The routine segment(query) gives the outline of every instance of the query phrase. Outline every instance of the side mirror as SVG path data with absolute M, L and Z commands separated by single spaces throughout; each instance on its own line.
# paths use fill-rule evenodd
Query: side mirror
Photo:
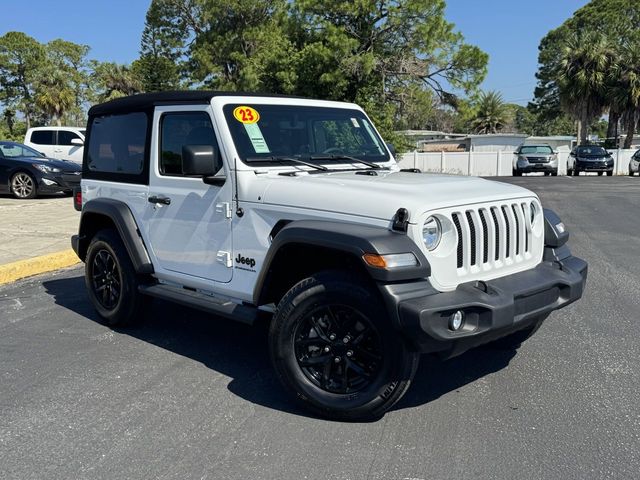
M 396 151 L 395 146 L 391 143 L 386 143 L 386 145 L 391 154 L 394 156 L 396 155 Z
M 72 140 L 71 138 L 71 144 L 74 146 L 83 146 L 84 144 L 84 143 L 81 139 L 77 138 L 73 138 Z
M 223 176 L 214 176 L 221 167 L 219 150 L 215 147 L 210 145 L 186 145 L 182 147 L 182 169 L 184 174 L 203 177 L 203 181 L 208 184 L 215 185 L 222 185 L 227 179 Z

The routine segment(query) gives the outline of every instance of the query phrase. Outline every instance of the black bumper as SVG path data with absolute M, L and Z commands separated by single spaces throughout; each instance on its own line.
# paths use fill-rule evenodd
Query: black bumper
M 525 167 L 518 167 L 517 170 L 523 173 L 544 172 L 556 172 L 558 169 L 558 167 L 547 163 L 541 163 L 539 164 L 531 164 Z
M 529 326 L 553 311 L 562 308 L 579 299 L 582 295 L 587 276 L 587 263 L 577 257 L 569 256 L 560 261 L 544 261 L 533 269 L 486 282 L 473 282 L 461 285 L 453 292 L 437 292 L 425 281 L 401 285 L 384 285 L 380 287 L 387 304 L 394 313 L 399 328 L 416 350 L 426 353 L 437 353 L 444 358 L 458 355 L 471 348 L 494 340 Z M 448 328 L 452 314 L 460 309 L 464 313 L 464 324 L 457 332 Z
M 576 167 L 579 171 L 588 172 L 598 172 L 613 171 L 614 166 L 613 162 L 590 162 L 576 161 Z

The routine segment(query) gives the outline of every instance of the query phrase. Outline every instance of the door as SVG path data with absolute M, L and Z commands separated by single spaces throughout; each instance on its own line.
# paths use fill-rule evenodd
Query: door
M 219 282 L 229 282 L 232 277 L 231 199 L 232 195 L 231 182 L 228 177 L 223 185 L 207 185 L 202 178 L 186 176 L 182 170 L 182 148 L 186 145 L 209 145 L 218 148 L 215 132 L 208 106 L 190 106 L 188 112 L 182 107 L 162 107 L 156 109 L 154 117 L 154 134 L 152 144 L 159 147 L 152 153 L 149 186 L 149 199 L 144 224 L 147 228 L 147 238 L 150 244 L 157 273 L 166 275 L 179 274 Z M 223 159 L 212 169 L 218 177 L 226 174 Z
M 56 131 L 51 129 L 39 129 L 31 132 L 31 136 L 27 145 L 30 146 L 50 158 L 57 158 L 55 151 L 57 147 L 56 144 Z
M 68 130 L 59 130 L 57 137 L 57 145 L 54 153 L 56 158 L 65 160 L 69 160 L 82 165 L 83 149 L 83 145 L 75 145 L 71 142 L 74 140 L 84 143 L 84 139 L 76 132 Z

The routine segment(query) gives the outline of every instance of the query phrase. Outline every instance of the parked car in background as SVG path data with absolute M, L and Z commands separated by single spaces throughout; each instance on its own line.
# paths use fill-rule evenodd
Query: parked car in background
M 606 172 L 607 176 L 613 176 L 614 161 L 610 153 L 602 147 L 593 145 L 576 146 L 570 153 L 568 160 L 567 170 L 567 174 L 577 176 L 581 172 L 598 172 L 598 176 Z
M 73 127 L 35 127 L 29 129 L 25 136 L 24 144 L 41 152 L 50 158 L 72 161 L 81 165 L 83 155 L 85 136 L 85 128 Z
M 521 145 L 515 152 L 516 158 L 513 173 L 514 176 L 520 176 L 524 173 L 538 172 L 542 172 L 546 175 L 550 175 L 557 176 L 558 172 L 558 160 L 556 152 L 548 145 Z
M 39 193 L 55 193 L 59 192 L 72 193 L 73 188 L 80 185 L 81 173 L 81 166 L 74 162 L 47 158 L 42 153 L 20 143 L 1 141 L 0 146 L 0 193 L 12 193 L 16 198 L 23 199 L 35 198 Z
M 634 153 L 634 154 L 631 159 L 629 165 L 629 175 L 632 176 L 637 173 L 640 173 L 640 150 L 639 150 Z

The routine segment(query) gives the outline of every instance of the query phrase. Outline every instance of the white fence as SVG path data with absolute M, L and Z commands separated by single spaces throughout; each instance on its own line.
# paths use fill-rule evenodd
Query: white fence
M 424 172 L 443 173 L 462 175 L 487 176 L 511 176 L 516 155 L 510 152 L 496 152 L 412 152 L 404 154 L 398 157 L 400 168 L 417 168 Z M 609 150 L 614 159 L 614 175 L 627 175 L 630 159 L 636 150 L 619 150 Z M 566 175 L 569 152 L 560 150 L 558 154 L 558 175 Z

